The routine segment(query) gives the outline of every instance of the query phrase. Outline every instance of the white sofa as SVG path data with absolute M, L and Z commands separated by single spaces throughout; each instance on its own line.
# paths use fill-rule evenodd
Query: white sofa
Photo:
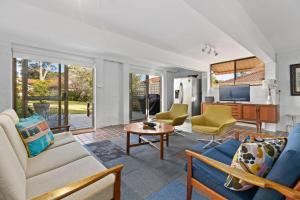
M 27 152 L 23 143 L 14 125 L 20 120 L 14 110 L 10 109 L 0 113 L 0 200 L 23 200 L 36 198 L 37 199 L 52 199 L 56 198 L 73 199 L 95 199 L 100 200 L 120 199 L 120 176 L 122 165 L 117 166 L 108 170 L 90 154 L 70 133 L 66 132 L 55 134 L 55 142 L 49 148 L 37 156 L 32 158 L 28 158 Z

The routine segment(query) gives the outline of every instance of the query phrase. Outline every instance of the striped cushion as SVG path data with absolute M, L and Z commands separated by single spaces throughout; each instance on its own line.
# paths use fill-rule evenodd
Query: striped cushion
M 33 157 L 37 155 L 47 148 L 48 146 L 54 142 L 54 136 L 47 123 L 42 116 L 38 115 L 33 115 L 33 116 L 26 118 L 20 119 L 20 122 L 16 124 L 16 127 L 26 147 L 29 157 Z

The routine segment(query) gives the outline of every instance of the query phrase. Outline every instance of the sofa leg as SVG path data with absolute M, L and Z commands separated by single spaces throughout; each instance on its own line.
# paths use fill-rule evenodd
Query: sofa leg
M 118 171 L 115 175 L 114 191 L 113 200 L 120 200 L 121 198 L 121 171 Z
M 192 191 L 193 189 L 191 181 L 192 181 L 192 158 L 193 157 L 189 156 L 187 158 L 187 187 L 186 200 L 191 200 L 192 198 Z

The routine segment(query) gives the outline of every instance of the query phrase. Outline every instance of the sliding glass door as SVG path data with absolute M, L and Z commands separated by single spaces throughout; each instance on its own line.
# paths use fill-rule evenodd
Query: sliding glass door
M 86 129 L 93 128 L 93 118 L 94 114 L 93 109 L 93 69 L 89 67 L 62 64 L 30 59 L 14 58 L 13 60 L 14 74 L 14 108 L 20 117 L 27 117 L 34 114 L 38 114 L 44 117 L 51 128 L 55 128 L 59 130 L 64 130 L 69 126 L 71 130 Z
M 151 116 L 153 116 L 160 111 L 160 107 L 161 101 L 160 103 L 161 85 L 161 80 L 159 76 L 153 76 L 145 74 L 137 74 L 131 73 L 130 76 L 130 121 L 144 120 Z
M 14 58 L 15 70 L 15 94 L 14 107 L 20 117 L 27 117 L 36 113 L 43 116 L 47 121 L 51 128 L 65 126 L 68 124 L 68 103 L 67 99 L 68 83 L 68 68 L 64 65 L 43 61 Z
M 148 85 L 149 75 L 139 74 L 135 74 L 131 73 L 130 76 L 130 119 L 131 121 L 142 120 L 147 118 L 147 107 L 148 101 L 147 103 Z

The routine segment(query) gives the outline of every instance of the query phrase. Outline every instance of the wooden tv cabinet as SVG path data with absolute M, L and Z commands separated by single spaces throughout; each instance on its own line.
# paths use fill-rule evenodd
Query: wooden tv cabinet
M 278 123 L 279 119 L 279 106 L 277 105 L 260 104 L 242 103 L 202 103 L 201 106 L 201 112 L 203 113 L 207 107 L 208 106 L 219 105 L 223 105 L 230 106 L 232 110 L 232 114 L 235 119 L 241 122 L 251 122 L 255 123 L 257 128 L 257 132 L 261 132 L 262 124 L 262 122 L 269 123 Z

